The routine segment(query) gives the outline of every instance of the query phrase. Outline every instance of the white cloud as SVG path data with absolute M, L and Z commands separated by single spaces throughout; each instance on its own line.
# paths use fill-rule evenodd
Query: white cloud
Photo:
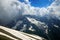
M 15 19 L 15 18 L 18 14 L 17 14 L 19 10 L 18 10 L 18 5 L 17 4 L 18 4 L 18 1 L 17 0 L 0 0 L 0 23 L 6 24 L 9 23 L 12 19 Z M 15 2 L 17 2 L 15 3 Z M 16 3 L 17 3 L 17 4 Z
M 49 15 L 52 15 L 58 18 L 59 20 L 60 18 L 60 0 L 56 0 L 48 7 L 49 13 Z
M 30 3 L 29 0 L 23 0 L 27 3 Z
M 60 18 L 60 0 L 55 0 L 51 5 L 46 8 L 44 6 L 43 8 L 35 7 L 34 7 L 30 5 L 31 4 L 27 5 L 25 3 L 24 8 L 25 9 L 23 15 L 37 15 L 42 16 L 47 15 L 51 16 L 52 15 L 58 18 Z
M 1 22 L 5 23 L 10 21 L 17 17 L 19 15 L 37 15 L 41 16 L 48 15 L 53 15 L 60 19 L 60 0 L 55 0 L 51 5 L 46 8 L 44 8 L 34 7 L 30 5 L 29 0 L 24 0 L 29 3 L 27 4 L 26 5 L 23 1 L 23 3 L 17 0 L 0 0 L 0 22 Z

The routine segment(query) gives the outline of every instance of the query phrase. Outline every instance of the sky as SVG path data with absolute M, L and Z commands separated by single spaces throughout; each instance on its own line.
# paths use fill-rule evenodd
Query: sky
M 48 19 L 49 17 L 53 17 L 54 18 L 55 17 L 60 20 L 60 0 L 0 0 L 0 23 L 5 23 L 6 24 L 13 20 L 15 20 L 18 16 L 23 15 L 32 15 L 39 16 L 43 17 L 43 16 L 47 15 Z
M 27 0 L 30 2 L 31 6 L 38 7 L 46 7 L 50 5 L 54 0 Z M 18 1 L 24 2 L 24 0 L 20 0 Z

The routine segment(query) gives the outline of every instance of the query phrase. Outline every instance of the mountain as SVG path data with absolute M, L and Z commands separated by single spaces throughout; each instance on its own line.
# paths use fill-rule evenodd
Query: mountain
M 17 31 L 6 27 L 0 26 L 0 40 L 47 40 L 44 38 L 40 37 L 36 35 L 29 34 L 22 32 Z
M 37 22 L 37 20 L 36 21 L 34 20 L 35 18 L 32 18 L 32 16 L 27 16 L 27 15 L 26 16 L 19 17 L 17 21 L 16 24 L 13 22 L 9 24 L 8 27 L 10 26 L 10 28 L 15 29 L 15 30 L 22 31 L 22 32 L 25 32 L 30 34 L 34 34 L 46 38 L 48 37 L 46 36 L 46 32 L 45 32 L 46 30 L 45 29 L 47 29 L 47 27 L 46 27 L 47 25 L 45 25 L 45 23 L 39 22 L 39 21 Z M 38 25 L 36 25 L 30 21 L 36 22 L 38 23 Z M 31 19 L 31 21 L 29 19 Z M 13 25 L 14 23 L 15 25 Z M 31 18 L 32 18 L 32 19 Z M 45 27 L 46 27 L 46 28 Z
M 6 26 L 13 29 L 27 33 L 32 34 L 34 34 L 45 38 L 49 40 L 56 40 L 60 39 L 60 20 L 55 17 L 50 16 L 46 16 L 46 15 L 42 17 L 41 16 L 29 15 L 25 15 L 23 16 L 19 16 L 19 18 L 18 18 L 15 20 L 14 20 L 8 24 L 6 25 L 4 26 Z

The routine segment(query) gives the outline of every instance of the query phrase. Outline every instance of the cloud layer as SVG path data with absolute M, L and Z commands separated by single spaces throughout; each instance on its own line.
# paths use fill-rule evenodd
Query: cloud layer
M 18 17 L 20 15 L 31 15 L 42 16 L 43 18 L 44 15 L 48 15 L 53 17 L 54 16 L 58 18 L 59 20 L 60 18 L 60 0 L 56 0 L 49 6 L 45 8 L 44 6 L 43 8 L 35 7 L 31 6 L 29 0 L 25 0 L 25 2 L 21 2 L 17 0 L 0 0 L 0 23 L 2 23 L 6 24 L 10 22 L 12 20 L 16 19 L 16 17 Z
M 18 13 L 20 8 L 19 7 L 17 3 L 20 3 L 16 0 L 0 0 L 0 24 L 6 24 L 10 22 L 10 21 L 15 19 L 17 15 L 20 15 Z

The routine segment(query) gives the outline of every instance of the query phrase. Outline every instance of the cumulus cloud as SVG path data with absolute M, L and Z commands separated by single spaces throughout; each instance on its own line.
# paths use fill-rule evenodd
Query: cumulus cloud
M 0 0 L 0 23 L 5 23 L 5 24 L 10 22 L 10 21 L 15 19 L 18 15 L 38 15 L 36 16 L 40 15 L 39 16 L 49 15 L 53 15 L 60 19 L 60 0 L 56 0 L 49 6 L 45 8 L 46 7 L 42 8 L 36 7 L 31 6 L 29 0 L 25 0 L 25 2 L 23 2 L 23 3 L 17 0 Z M 27 2 L 27 4 L 24 3 Z
M 49 15 L 52 15 L 58 18 L 59 20 L 60 18 L 60 0 L 56 0 L 48 7 L 49 13 Z
M 30 4 L 29 0 L 24 0 L 25 2 L 26 3 Z
M 19 3 L 18 2 L 17 0 L 0 0 L 0 23 L 5 24 L 9 23 L 12 19 L 16 19 L 14 18 L 19 14 L 17 14 L 19 10 L 17 9 L 19 9 L 17 4 L 15 2 Z
M 23 8 L 24 10 L 23 15 L 37 15 L 42 16 L 47 15 L 51 16 L 52 15 L 58 18 L 60 17 L 60 0 L 55 0 L 51 5 L 45 8 L 46 7 L 41 8 L 37 7 L 34 7 L 29 4 L 24 4 Z

